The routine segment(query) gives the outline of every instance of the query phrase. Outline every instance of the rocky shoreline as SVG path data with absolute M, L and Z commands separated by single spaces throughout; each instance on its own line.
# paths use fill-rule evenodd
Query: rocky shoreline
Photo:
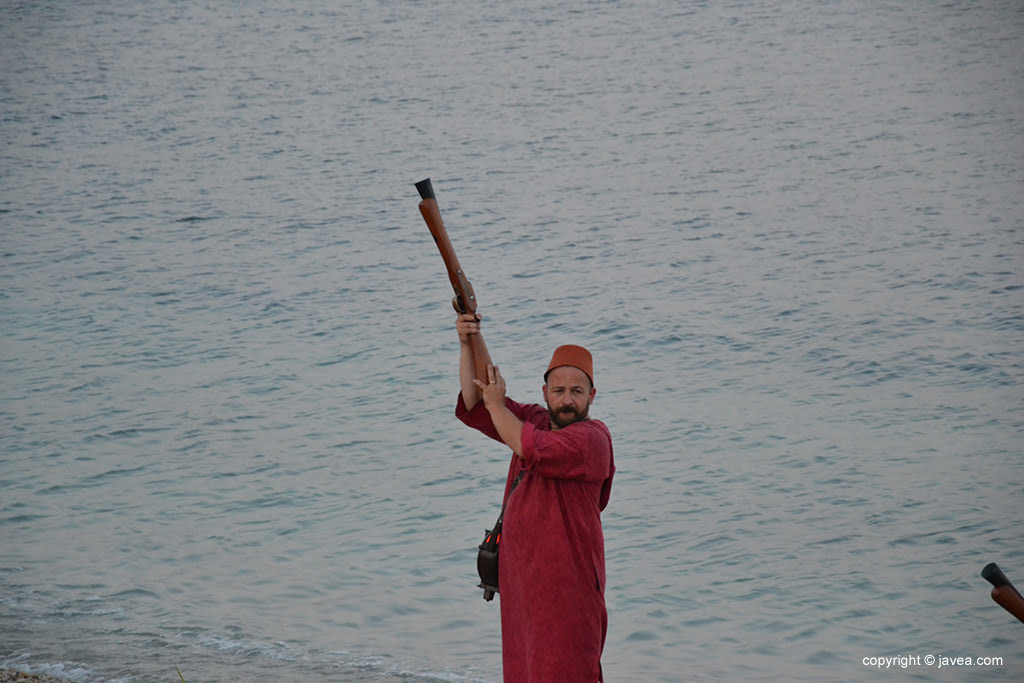
M 37 674 L 26 673 L 11 669 L 0 669 L 0 683 L 68 683 L 65 679 L 61 679 L 53 676 Z

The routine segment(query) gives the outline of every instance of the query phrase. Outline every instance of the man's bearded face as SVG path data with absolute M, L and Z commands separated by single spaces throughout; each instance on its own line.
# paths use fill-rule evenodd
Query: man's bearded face
M 557 428 L 562 428 L 587 418 L 595 392 L 586 373 L 572 366 L 559 366 L 550 372 L 543 390 L 552 424 Z

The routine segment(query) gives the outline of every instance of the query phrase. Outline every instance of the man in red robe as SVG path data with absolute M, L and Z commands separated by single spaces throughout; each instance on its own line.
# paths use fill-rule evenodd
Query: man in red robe
M 568 345 L 556 349 L 544 377 L 543 393 L 547 406 L 517 403 L 505 396 L 506 385 L 497 366 L 488 365 L 487 382 L 474 377 L 471 336 L 480 334 L 479 315 L 463 314 L 456 322 L 461 344 L 460 377 L 461 391 L 455 413 L 462 422 L 509 446 L 514 451 L 505 486 L 506 505 L 500 542 L 499 565 L 503 668 L 504 683 L 593 683 L 603 681 L 600 662 L 607 630 L 607 613 L 604 599 L 605 577 L 604 543 L 600 515 L 608 502 L 615 468 L 610 433 L 605 424 L 588 416 L 596 392 L 591 354 L 583 347 Z M 525 470 L 525 474 L 510 495 L 513 480 Z

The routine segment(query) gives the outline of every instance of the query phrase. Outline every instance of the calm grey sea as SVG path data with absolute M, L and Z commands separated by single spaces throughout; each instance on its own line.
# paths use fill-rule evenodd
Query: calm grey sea
M 162 2 L 3 2 L 0 19 L 0 664 L 96 683 L 195 681 L 501 681 L 498 610 L 475 586 L 475 546 L 498 512 L 508 452 L 455 422 L 458 347 L 444 267 L 417 209 L 416 181 L 431 176 L 454 244 L 480 298 L 488 343 L 517 400 L 540 400 L 541 373 L 555 344 L 581 342 L 596 355 L 597 416 L 612 428 L 619 471 L 605 516 L 610 626 L 603 662 L 607 680 L 1005 680 L 1024 677 L 1024 626 L 993 603 L 979 570 L 993 560 L 1024 588 L 1024 182 L 1024 8 L 1018 0 L 701 2 L 659 0 L 554 2 Z M 926 664 L 926 656 L 974 658 L 971 665 Z M 888 670 L 863 662 L 902 655 Z

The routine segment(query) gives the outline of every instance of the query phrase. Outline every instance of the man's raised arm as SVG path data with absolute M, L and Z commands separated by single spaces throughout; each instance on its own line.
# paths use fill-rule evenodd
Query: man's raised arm
M 485 366 L 491 363 L 490 356 L 480 330 L 480 324 L 481 316 L 476 313 L 465 313 L 459 315 L 456 321 L 456 325 L 460 342 L 460 387 L 464 404 L 467 410 L 472 409 L 481 398 L 480 392 L 473 381 L 476 376 L 476 355 L 483 353 L 486 359 Z

